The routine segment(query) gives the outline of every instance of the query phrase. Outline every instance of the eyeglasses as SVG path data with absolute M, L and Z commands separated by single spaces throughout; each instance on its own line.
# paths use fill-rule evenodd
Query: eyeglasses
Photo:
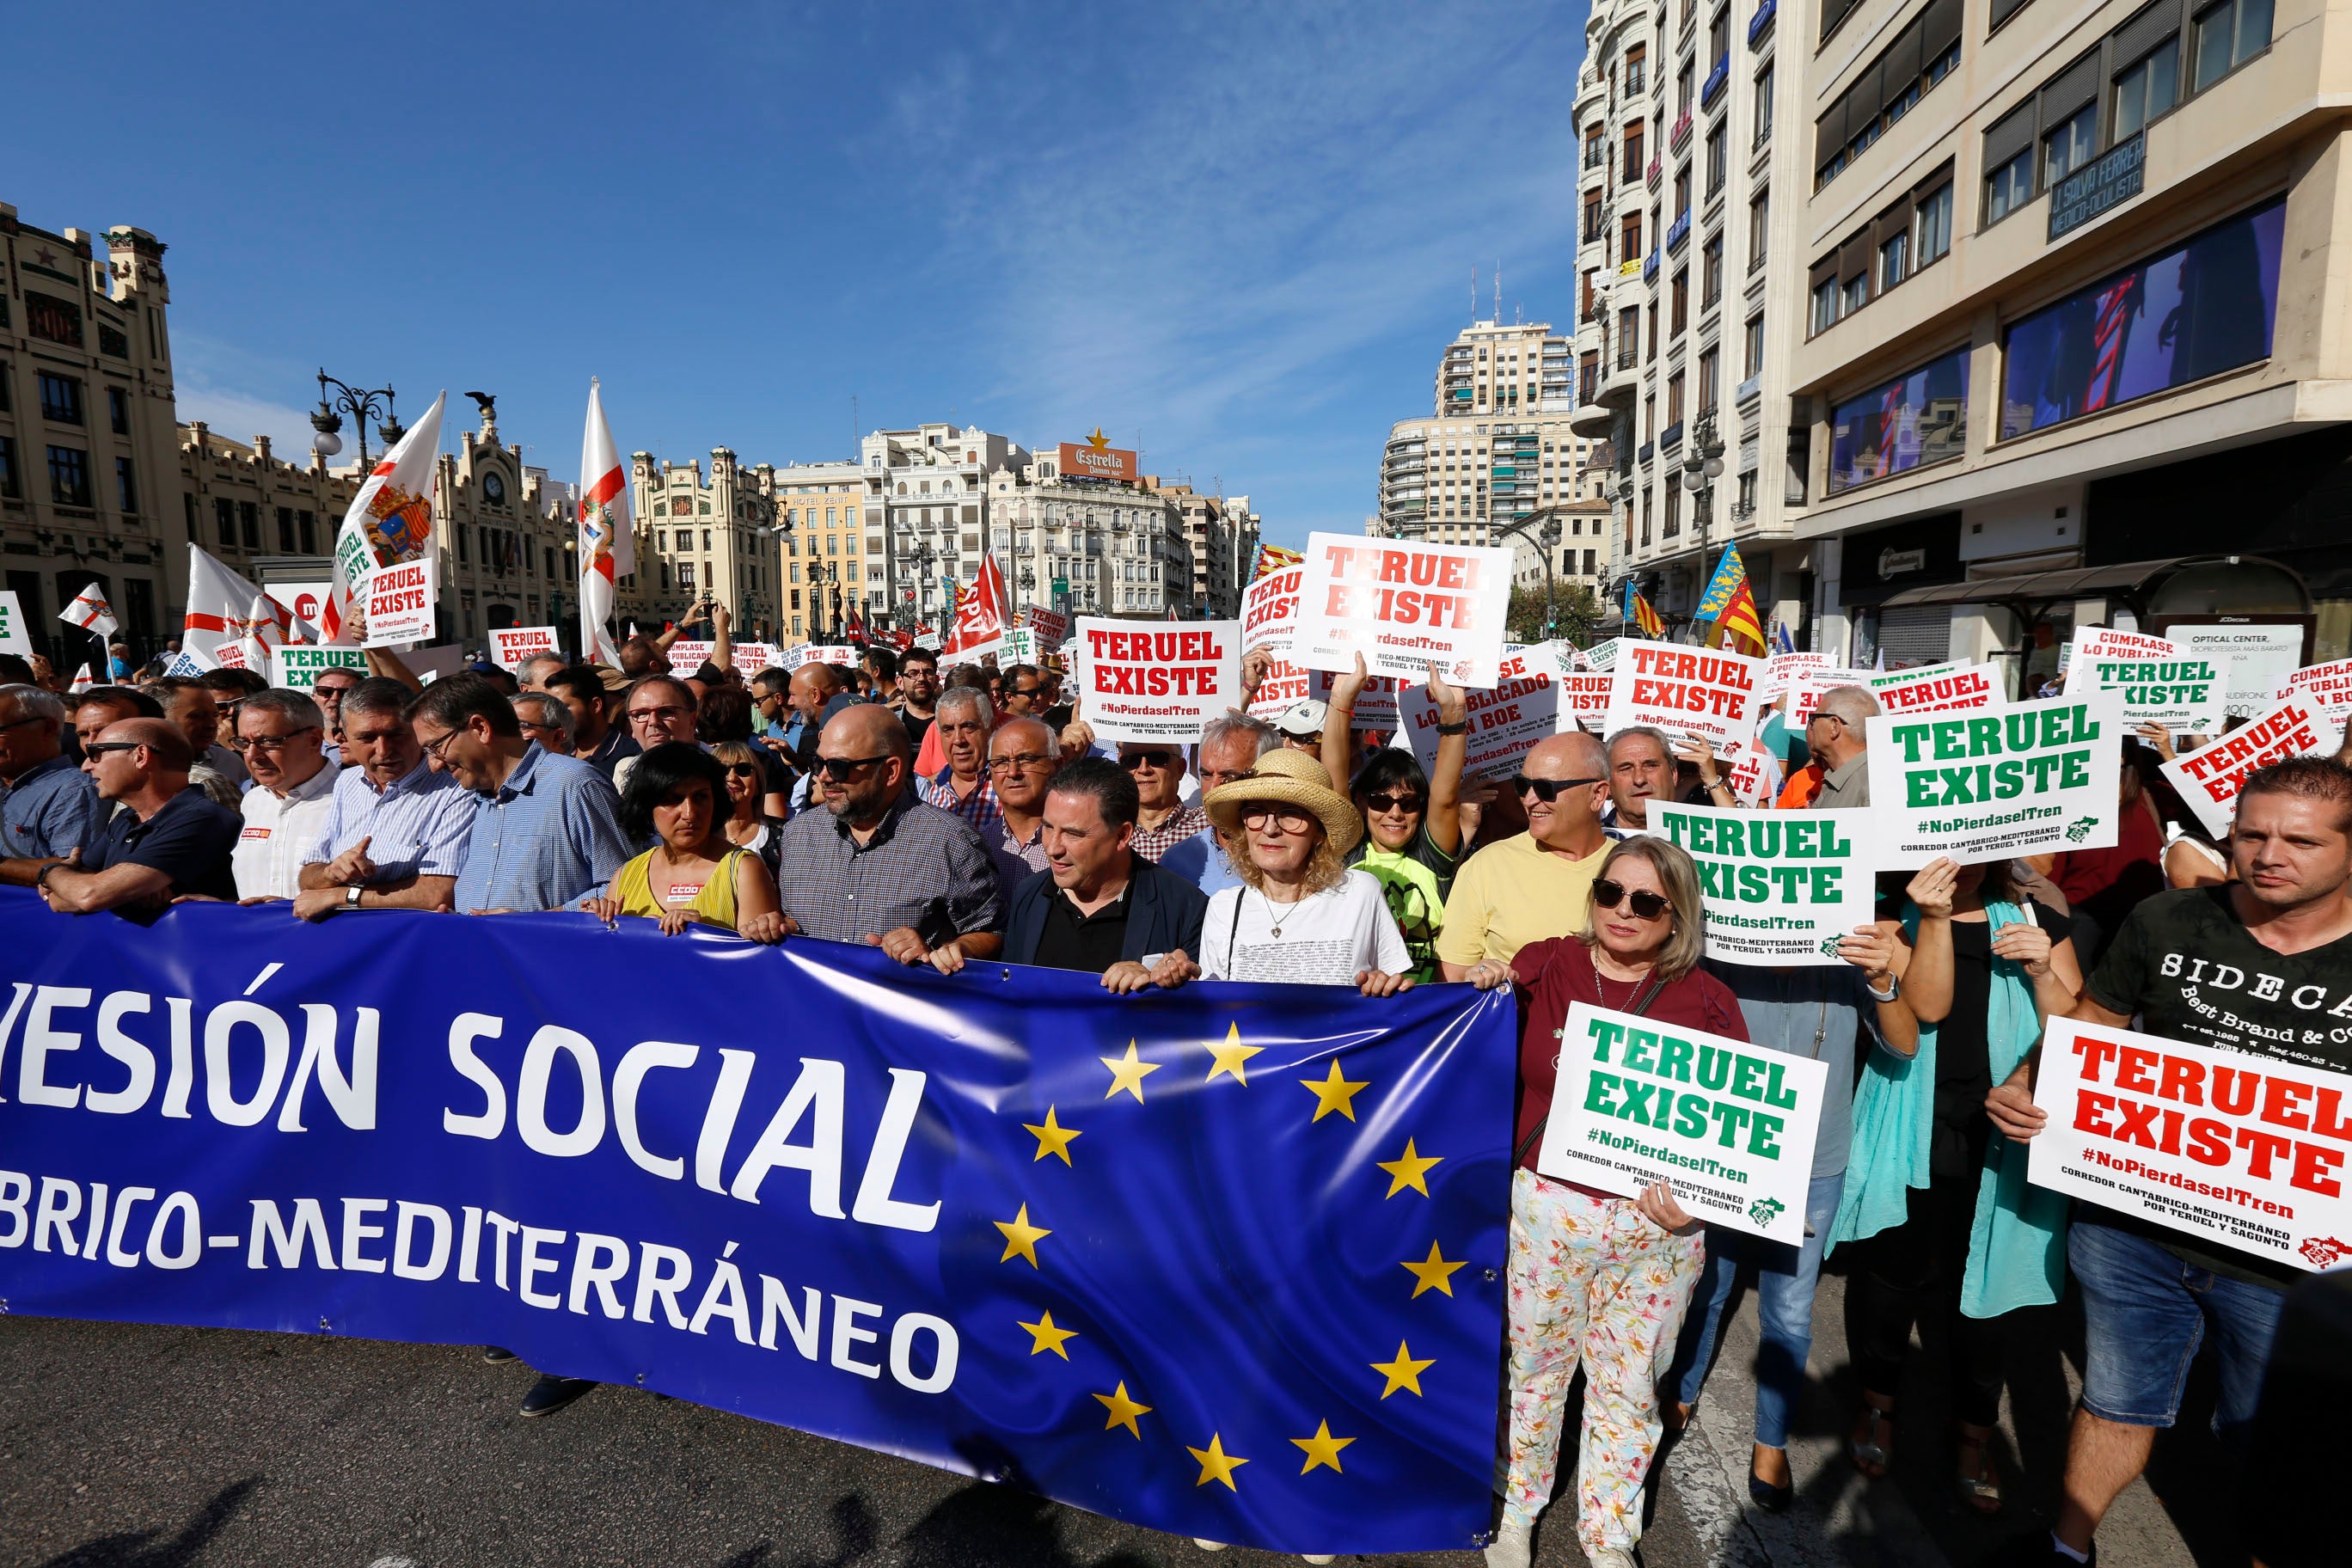
M 992 757 L 988 762 L 988 768 L 993 772 L 1024 771 L 1054 762 L 1055 758 L 1041 753 L 1020 753 L 1010 756 Z
M 0 724 L 0 732 L 30 724 L 36 724 L 43 721 L 39 716 L 34 715 Z
M 239 736 L 230 738 L 226 742 L 231 748 L 240 752 L 254 751 L 268 752 L 284 752 L 298 736 L 320 731 L 320 726 L 304 726 L 297 729 L 281 737 L 249 738 Z
M 754 763 L 725 763 L 725 772 L 731 777 L 757 778 L 761 771 Z
M 1423 795 L 1404 793 L 1391 793 L 1363 797 L 1363 806 L 1368 813 L 1381 814 L 1391 812 L 1415 813 L 1424 809 L 1426 802 Z
M 669 721 L 683 716 L 691 716 L 693 710 L 681 705 L 667 705 L 660 707 L 629 710 L 628 717 L 632 723 L 642 726 Z
M 446 748 L 451 741 L 463 732 L 461 729 L 452 729 L 432 741 L 423 741 L 420 736 L 420 742 L 425 753 L 436 762 L 446 763 Z
M 1013 687 L 1005 689 L 1005 695 L 1009 697 L 1015 696 L 1028 697 L 1037 695 L 1044 689 L 1042 686 L 1034 685 L 1027 687 Z
M 81 749 L 85 756 L 92 756 L 110 752 L 131 752 L 140 749 L 145 743 L 130 742 L 85 743 Z
M 1809 726 L 1813 723 L 1825 722 L 1836 723 L 1843 726 L 1846 723 L 1840 715 L 1829 712 L 1817 710 L 1808 720 Z
M 1283 832 L 1295 834 L 1307 832 L 1316 820 L 1314 814 L 1302 807 L 1271 802 L 1255 801 L 1243 804 L 1239 815 L 1245 826 L 1255 828 L 1271 821 Z
M 1514 793 L 1523 796 L 1531 794 L 1539 801 L 1549 804 L 1555 801 L 1561 792 L 1577 787 L 1606 783 L 1606 777 L 1588 777 L 1561 780 L 1537 779 L 1516 773 L 1510 781 Z
M 1134 771 L 1139 767 L 1163 769 L 1177 765 L 1180 760 L 1179 752 L 1162 748 L 1152 748 L 1124 754 L 1119 759 L 1120 766 L 1128 771 Z
M 1612 879 L 1596 879 L 1591 887 L 1591 901 L 1601 909 L 1615 910 L 1622 901 L 1629 905 L 1631 913 L 1636 918 L 1644 921 L 1655 921 L 1673 908 L 1671 902 L 1662 895 L 1645 890 L 1630 890 Z
M 827 778 L 835 782 L 844 782 L 860 770 L 888 760 L 888 753 L 865 758 L 822 757 L 818 759 L 817 766 Z

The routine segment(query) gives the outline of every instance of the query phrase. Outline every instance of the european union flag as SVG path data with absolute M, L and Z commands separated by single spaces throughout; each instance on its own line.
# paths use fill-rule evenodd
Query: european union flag
M 1122 999 L 1085 975 L 974 963 L 954 977 L 898 965 L 876 950 L 796 940 L 776 949 L 577 915 L 340 917 L 314 927 L 267 908 L 179 905 L 142 931 L 110 916 L 61 918 L 22 889 L 0 889 L 0 1293 L 16 1312 L 509 1346 L 540 1370 L 652 1389 L 993 1479 L 1162 1531 L 1305 1553 L 1467 1549 L 1487 1530 L 1500 1373 L 1516 1016 L 1509 997 L 1439 985 L 1374 1002 L 1342 988 L 1204 984 Z

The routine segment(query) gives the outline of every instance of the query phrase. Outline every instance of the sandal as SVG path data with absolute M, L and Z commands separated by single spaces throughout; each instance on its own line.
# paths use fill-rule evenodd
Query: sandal
M 1956 1480 L 1962 1499 L 1979 1514 L 1988 1517 L 1999 1514 L 2002 1510 L 2003 1500 L 1999 1474 L 1988 1453 L 1991 1434 L 1973 1437 L 1963 1428 L 1956 1441 L 1962 1458 L 1971 1449 L 1976 1452 L 1978 1462 L 1972 1468 L 1964 1466 Z
M 1849 1457 L 1856 1469 L 1867 1477 L 1877 1478 L 1885 1475 L 1891 1461 L 1891 1447 L 1895 1414 L 1894 1409 L 1874 1405 L 1865 1398 L 1864 1402 L 1864 1417 L 1856 1433 L 1849 1436 L 1848 1447 Z M 1887 1429 L 1885 1441 L 1877 1441 L 1881 1427 Z

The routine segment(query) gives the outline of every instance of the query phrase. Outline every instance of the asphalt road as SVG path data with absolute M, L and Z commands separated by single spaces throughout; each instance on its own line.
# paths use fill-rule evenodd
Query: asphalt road
M 300 1336 L 0 1318 L 0 1563 L 53 1568 L 506 1568 L 525 1564 L 656 1564 L 714 1568 L 1263 1568 L 1286 1559 L 1239 1550 L 1211 1557 L 1181 1541 L 928 1468 L 634 1390 L 604 1389 L 553 1418 L 525 1422 L 513 1413 L 531 1373 L 481 1364 L 477 1350 Z M 2012 1368 L 2012 1419 L 2000 1459 L 2011 1490 L 2008 1512 L 1990 1527 L 1968 1513 L 1948 1481 L 1931 1344 L 1913 1367 L 1893 1476 L 1864 1483 L 1839 1452 L 1853 1391 L 1838 1334 L 1841 1281 L 1824 1278 L 1813 1378 L 1791 1451 L 1801 1489 L 1797 1509 L 1776 1520 L 1745 1506 L 1754 1311 L 1744 1302 L 1692 1430 L 1666 1453 L 1643 1552 L 1650 1568 L 1966 1568 L 2046 1529 L 2055 1496 L 2069 1384 L 2063 1310 L 2040 1314 Z M 2195 1508 L 2218 1497 L 2213 1456 L 2195 1430 L 2161 1446 L 2158 1470 L 2198 1550 L 2144 1482 L 2128 1493 L 2102 1536 L 2102 1562 L 2122 1568 L 2231 1568 L 2242 1560 Z M 1564 1512 L 1538 1537 L 1541 1568 L 1580 1563 Z M 1475 1568 L 1473 1553 L 1349 1560 Z

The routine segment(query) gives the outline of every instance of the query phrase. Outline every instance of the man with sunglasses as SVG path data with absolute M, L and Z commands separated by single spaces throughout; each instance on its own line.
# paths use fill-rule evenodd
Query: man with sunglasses
M 1212 790 L 1252 773 L 1263 753 L 1279 748 L 1282 741 L 1271 726 L 1235 710 L 1206 722 L 1198 750 L 1199 778 L 1203 798 Z M 1241 849 L 1237 837 L 1230 840 L 1211 822 L 1192 837 L 1164 850 L 1157 863 L 1192 882 L 1204 896 L 1210 897 L 1225 889 L 1243 885 L 1233 865 Z
M 268 689 L 242 701 L 236 716 L 236 742 L 255 784 L 240 803 L 243 826 L 233 858 L 237 894 L 243 903 L 292 900 L 300 890 L 300 874 L 308 852 L 325 827 L 338 770 L 323 757 L 325 715 L 310 697 L 295 690 Z
M 1002 671 L 1003 711 L 1008 717 L 1036 717 L 1042 714 L 1045 688 L 1042 673 L 1035 666 L 1024 663 L 1012 666 Z
M 1118 746 L 1118 763 L 1138 785 L 1139 813 L 1129 847 L 1134 854 L 1157 864 L 1174 847 L 1192 838 L 1209 826 L 1208 816 L 1201 806 L 1183 803 L 1181 790 L 1189 771 L 1183 747 L 1173 743 L 1122 742 Z
M 1865 721 L 1881 711 L 1874 696 L 1859 686 L 1836 687 L 1823 692 L 1806 728 L 1806 740 L 1812 762 L 1822 769 L 1821 786 L 1810 804 L 1816 808 L 1867 807 L 1871 805 Z
M 1486 959 L 1507 961 L 1527 942 L 1581 931 L 1587 923 L 1592 880 L 1611 843 L 1599 820 L 1610 793 L 1607 755 L 1599 738 L 1578 731 L 1549 736 L 1529 751 L 1509 785 L 1527 811 L 1528 831 L 1488 846 L 1465 862 L 1449 896 L 1435 949 L 1446 981 L 1466 980 L 1472 968 Z
M 911 748 L 896 716 L 878 705 L 861 703 L 830 720 L 819 742 L 816 779 L 825 810 L 801 812 L 784 827 L 777 879 L 790 932 L 824 940 L 877 945 L 902 963 L 929 963 L 950 973 L 963 960 L 992 957 L 1001 950 L 1005 905 L 994 862 L 968 822 L 919 800 L 912 787 Z
M 68 714 L 58 696 L 28 684 L 0 686 L 0 883 L 28 887 L 46 863 L 97 840 L 110 814 L 89 777 L 64 752 L 61 737 Z
M 183 731 L 164 720 L 136 718 L 115 721 L 84 748 L 84 764 L 101 797 L 121 806 L 93 842 L 43 868 L 34 883 L 53 910 L 73 914 L 117 909 L 147 916 L 183 895 L 226 900 L 236 897 L 231 858 L 242 821 L 188 784 L 194 753 Z

